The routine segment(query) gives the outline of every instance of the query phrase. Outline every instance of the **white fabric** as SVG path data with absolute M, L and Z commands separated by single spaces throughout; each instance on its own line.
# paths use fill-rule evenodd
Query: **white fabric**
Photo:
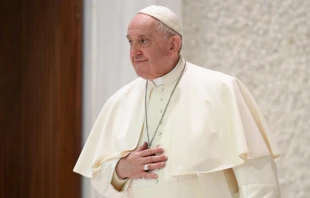
M 241 189 L 240 197 L 273 197 L 275 198 L 280 197 L 276 173 L 275 165 L 271 157 L 265 157 L 245 161 L 241 166 L 234 167 L 232 171 L 224 170 L 206 174 L 197 174 L 173 177 L 170 173 L 169 159 L 165 168 L 153 172 L 159 176 L 157 180 L 134 179 L 129 181 L 129 186 L 122 189 L 129 192 L 125 196 L 137 198 L 167 197 L 172 198 L 176 197 L 180 198 L 213 197 L 211 198 L 239 197 L 238 184 Z M 180 63 L 172 72 L 165 76 L 160 78 L 161 83 L 154 85 L 150 82 L 148 93 L 150 99 L 148 104 L 149 124 L 149 131 L 152 136 L 157 125 L 161 117 L 162 111 L 166 105 L 168 99 L 177 78 L 180 74 L 183 68 Z M 166 149 L 164 153 L 170 159 L 170 137 L 168 133 L 163 133 L 160 127 L 158 133 L 154 139 L 154 143 L 152 147 L 160 146 Z M 143 144 L 147 139 L 146 132 L 144 129 L 139 141 L 139 146 Z M 125 182 L 120 180 L 118 185 Z M 238 182 L 234 179 L 236 174 Z
M 128 178 L 124 179 L 120 178 L 117 173 L 115 169 L 114 172 L 111 183 L 115 190 L 120 191 L 122 191 L 125 184 L 129 179 Z
M 111 185 L 107 185 L 112 179 L 114 171 L 111 170 L 114 170 L 118 160 L 116 159 L 110 161 L 100 168 L 94 176 L 92 177 L 91 182 L 93 187 L 100 195 L 104 195 L 106 197 L 110 197 L 117 193 L 118 191 L 114 189 Z
M 275 162 L 269 157 L 264 157 L 256 159 L 252 160 L 249 160 L 245 163 L 240 166 L 233 168 L 239 187 L 240 194 L 240 198 L 250 198 L 254 197 L 267 198 L 281 198 L 280 190 L 277 178 L 277 171 Z
M 220 136 L 221 140 L 225 143 L 224 145 L 216 138 L 217 134 L 207 129 L 205 136 L 212 132 L 213 136 L 207 136 L 203 138 L 204 133 L 197 134 L 205 141 L 197 144 L 198 139 L 192 140 L 190 136 L 195 136 L 195 133 L 189 136 L 185 134 L 189 132 L 197 132 L 197 128 L 187 129 L 183 131 L 176 128 L 167 127 L 168 122 L 173 123 L 181 123 L 186 126 L 189 123 L 201 130 L 205 122 L 211 126 L 217 122 L 213 123 L 208 120 L 208 116 L 201 115 L 201 111 L 226 110 L 217 106 L 209 106 L 210 109 L 203 109 L 204 105 L 199 100 L 195 101 L 196 92 L 201 96 L 207 97 L 207 105 L 214 104 L 218 104 L 222 105 L 230 102 L 218 100 L 218 97 L 224 97 L 225 100 L 231 93 L 235 93 L 235 98 L 228 98 L 239 102 L 234 105 L 232 103 L 230 109 L 238 110 L 239 114 L 233 115 L 243 119 L 243 123 L 252 123 L 242 114 L 249 113 L 245 107 L 239 104 L 244 104 L 242 95 L 234 89 L 222 90 L 223 82 L 232 83 L 229 79 L 236 80 L 226 75 L 196 67 L 187 62 L 188 65 L 176 92 L 175 99 L 170 108 L 179 113 L 177 107 L 178 101 L 182 101 L 182 97 L 188 101 L 181 104 L 196 105 L 197 102 L 201 104 L 199 110 L 191 106 L 189 110 L 194 110 L 192 112 L 177 114 L 167 111 L 168 116 L 162 126 L 164 131 L 169 131 L 169 136 L 172 149 L 179 146 L 173 142 L 173 138 L 177 138 L 179 143 L 187 139 L 186 144 L 180 145 L 182 149 L 186 148 L 188 152 L 192 154 L 189 158 L 186 153 L 177 153 L 170 152 L 169 165 L 166 170 L 170 169 L 169 175 L 174 176 L 188 174 L 196 174 L 202 172 L 185 172 L 191 168 L 188 164 L 192 165 L 193 161 L 199 165 L 198 168 L 205 168 L 204 173 L 210 177 L 213 173 L 220 172 L 225 166 L 228 161 L 232 168 L 239 164 L 233 164 L 229 159 L 242 159 L 247 156 L 251 158 L 270 155 L 275 157 L 279 154 L 276 146 L 272 141 L 268 132 L 268 128 L 261 124 L 263 122 L 261 117 L 257 114 L 257 109 L 253 108 L 252 103 L 250 107 L 256 118 L 255 122 L 261 127 L 261 131 L 257 129 L 256 125 L 250 126 L 244 124 L 238 129 L 242 131 L 246 129 L 247 133 L 239 133 L 231 135 L 232 131 L 228 128 L 225 135 L 229 136 L 229 140 L 225 140 L 225 136 Z M 145 82 L 138 79 L 114 95 L 105 106 L 101 114 L 98 118 L 76 166 L 75 171 L 98 180 L 101 184 L 105 186 L 106 191 L 102 192 L 108 195 L 120 195 L 110 184 L 113 174 L 112 165 L 108 170 L 104 168 L 109 162 L 117 160 L 136 147 L 141 133 L 141 129 L 143 121 L 143 111 L 140 110 L 143 103 L 144 94 L 139 94 L 135 93 L 136 89 L 143 93 Z M 230 119 L 231 118 L 230 111 L 224 112 L 218 111 L 211 113 L 214 119 L 212 121 L 219 119 L 216 115 L 222 116 L 222 125 L 225 125 L 225 112 Z M 214 83 L 209 87 L 204 87 L 199 75 L 203 72 L 203 77 L 211 82 L 215 83 L 217 91 L 219 91 L 220 95 L 215 91 Z M 213 161 L 217 159 L 219 163 L 217 169 L 208 170 L 208 163 Z M 187 157 L 186 163 L 173 164 L 179 156 L 176 155 L 182 155 Z M 248 149 L 247 153 L 234 153 L 240 145 Z M 113 125 L 116 114 L 122 125 Z M 202 122 L 195 123 L 194 116 L 198 119 L 205 118 Z M 209 151 L 204 155 L 198 154 L 196 151 Z M 188 93 L 187 87 L 197 87 L 197 89 L 190 89 L 191 93 Z M 180 173 L 173 175 L 174 169 L 179 169 Z M 124 108 L 128 109 L 132 108 L 136 110 L 124 112 Z M 205 90 L 214 97 L 214 102 L 211 96 L 206 95 Z M 190 83 L 197 81 L 201 83 L 194 85 Z M 111 154 L 103 154 L 109 149 Z M 223 149 L 227 146 L 223 153 L 218 149 Z M 137 125 L 141 118 L 141 126 Z M 125 135 L 126 130 L 131 136 Z M 135 83 L 135 89 L 130 88 Z M 116 108 L 120 103 L 122 108 Z M 185 62 L 181 58 L 179 62 Z M 122 100 L 124 94 L 127 97 Z M 190 116 L 183 119 L 182 116 Z M 183 145 L 191 145 L 191 147 L 187 147 Z M 111 174 L 105 174 L 112 170 Z M 180 93 L 184 94 L 180 98 Z M 247 97 L 245 101 L 250 101 Z M 138 108 L 137 104 L 140 104 L 140 108 Z M 186 118 L 186 122 L 181 120 Z M 222 82 L 217 85 L 216 82 Z M 171 118 L 177 118 L 175 121 Z M 203 147 L 204 145 L 212 147 Z M 194 97 L 189 98 L 185 96 Z M 179 134 L 172 134 L 175 132 Z M 259 144 L 255 143 L 257 140 Z
M 129 46 L 125 36 L 127 33 L 127 28 L 128 24 L 132 18 L 141 8 L 154 4 L 168 6 L 179 16 L 181 16 L 182 5 L 180 0 L 144 0 L 124 1 L 121 3 L 117 1 L 88 0 L 84 2 L 84 8 L 83 47 L 83 144 L 84 144 L 97 117 L 103 105 L 110 96 L 127 83 L 136 78 L 136 75 L 131 65 L 129 58 Z M 93 191 L 88 179 L 83 179 L 83 197 L 88 198 L 103 197 L 98 195 Z
M 163 85 L 163 77 L 159 77 L 157 78 L 152 80 L 152 81 L 156 87 L 157 86 Z
M 156 198 L 160 197 L 179 198 L 240 198 L 280 198 L 280 190 L 278 184 L 276 173 L 275 164 L 271 157 L 263 157 L 254 159 L 248 160 L 242 165 L 233 168 L 238 183 L 234 184 L 233 179 L 225 179 L 223 171 L 213 172 L 215 173 L 202 174 L 186 179 L 177 180 L 174 182 L 160 182 L 156 184 L 156 182 L 148 180 L 141 180 L 140 183 L 146 181 L 145 185 L 126 187 L 123 192 L 118 192 L 114 190 L 112 186 L 109 186 L 108 193 L 103 193 L 103 195 L 113 198 Z M 107 191 L 107 185 L 102 183 L 115 170 L 112 168 L 108 169 L 104 168 L 106 172 L 102 176 L 92 179 L 92 183 L 97 191 L 102 193 L 103 189 Z M 240 193 L 229 193 L 229 186 L 233 186 L 235 185 L 239 185 L 239 189 Z M 101 167 L 107 167 L 105 166 L 113 167 L 113 162 L 107 162 Z
M 248 159 L 271 155 L 276 158 L 279 154 L 278 147 L 272 139 L 268 128 L 253 99 L 241 82 L 232 77 L 187 63 L 187 67 L 166 113 L 165 121 L 162 125 L 164 131 L 170 131 L 171 145 L 171 156 L 170 163 L 172 176 L 180 175 L 212 172 L 229 168 L 242 164 L 246 158 Z M 109 99 L 98 118 L 86 143 L 74 171 L 91 178 L 100 167 L 103 162 L 118 158 L 135 149 L 138 143 L 144 119 L 144 94 L 145 80 L 139 78 L 126 86 Z M 197 151 L 209 151 L 202 157 Z M 192 145 L 187 148 L 183 145 Z
M 179 19 L 176 14 L 169 9 L 169 8 L 162 6 L 153 5 L 151 6 L 144 8 L 138 12 L 141 13 L 146 14 L 156 18 L 177 32 L 181 35 L 183 35 L 183 32 L 180 20 Z

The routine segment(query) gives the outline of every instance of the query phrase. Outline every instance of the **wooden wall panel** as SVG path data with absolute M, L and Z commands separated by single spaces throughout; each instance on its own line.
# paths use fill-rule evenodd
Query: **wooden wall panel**
M 2 2 L 0 13 L 2 26 L 1 31 L 1 63 L 0 78 L 1 86 L 0 115 L 1 123 L 0 127 L 1 133 L 1 159 L 0 197 L 7 198 L 80 198 L 80 176 L 71 172 L 80 152 L 81 132 L 81 102 L 82 94 L 81 90 L 82 36 L 82 0 L 74 0 L 59 1 L 51 0 L 24 0 L 22 1 L 10 1 Z
M 17 190 L 22 189 L 21 185 L 20 168 L 21 168 L 23 151 L 21 145 L 21 125 L 22 119 L 21 115 L 22 103 L 22 69 L 21 71 L 22 55 L 21 51 L 22 45 L 22 39 L 20 33 L 22 29 L 22 23 L 21 21 L 22 15 L 19 1 L 11 1 L 10 3 L 6 2 L 1 2 L 0 5 L 0 146 L 1 150 L 0 155 L 0 198 L 13 197 L 22 197 L 22 193 Z

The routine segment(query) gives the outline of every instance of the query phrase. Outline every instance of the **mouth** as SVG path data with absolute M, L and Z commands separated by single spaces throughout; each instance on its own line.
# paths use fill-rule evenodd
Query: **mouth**
M 146 62 L 148 60 L 134 60 L 134 63 L 139 63 Z

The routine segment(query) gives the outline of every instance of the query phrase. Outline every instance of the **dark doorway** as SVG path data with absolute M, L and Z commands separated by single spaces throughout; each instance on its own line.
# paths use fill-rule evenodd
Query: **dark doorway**
M 72 171 L 81 149 L 81 108 L 82 88 L 81 84 L 82 66 L 82 0 L 18 0 L 16 1 L 1 1 L 0 10 L 0 85 L 0 143 L 1 150 L 0 163 L 1 167 L 0 184 L 0 198 L 79 198 L 81 194 L 80 177 Z

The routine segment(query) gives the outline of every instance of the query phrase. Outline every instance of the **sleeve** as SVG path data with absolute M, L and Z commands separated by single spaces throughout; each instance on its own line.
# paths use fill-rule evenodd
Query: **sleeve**
M 123 179 L 119 177 L 115 169 L 114 172 L 113 177 L 111 183 L 114 188 L 115 189 L 120 192 L 121 191 L 123 191 L 123 188 L 126 183 L 129 179 L 127 178 L 128 179 Z
M 123 197 L 124 192 L 127 190 L 129 183 L 129 179 L 121 179 L 117 174 L 115 170 L 117 164 L 120 159 L 120 158 L 118 158 L 101 163 L 96 169 L 95 171 L 95 175 L 91 178 L 91 183 L 94 189 L 101 195 L 106 196 L 104 197 L 118 198 Z M 126 156 L 130 154 L 130 152 L 125 153 L 121 158 L 126 157 Z
M 239 194 L 240 198 L 281 198 L 279 185 L 278 183 L 276 165 L 272 157 L 268 156 L 269 157 L 263 157 L 254 159 L 246 160 L 244 164 L 238 166 L 233 168 L 234 173 L 239 187 Z
M 112 160 L 102 163 L 99 169 L 96 173 L 91 179 L 91 183 L 93 187 L 99 194 L 104 196 L 105 197 L 121 198 L 122 197 L 122 193 L 115 189 L 111 182 L 112 180 L 116 165 L 118 161 L 118 159 L 113 159 L 115 160 Z

